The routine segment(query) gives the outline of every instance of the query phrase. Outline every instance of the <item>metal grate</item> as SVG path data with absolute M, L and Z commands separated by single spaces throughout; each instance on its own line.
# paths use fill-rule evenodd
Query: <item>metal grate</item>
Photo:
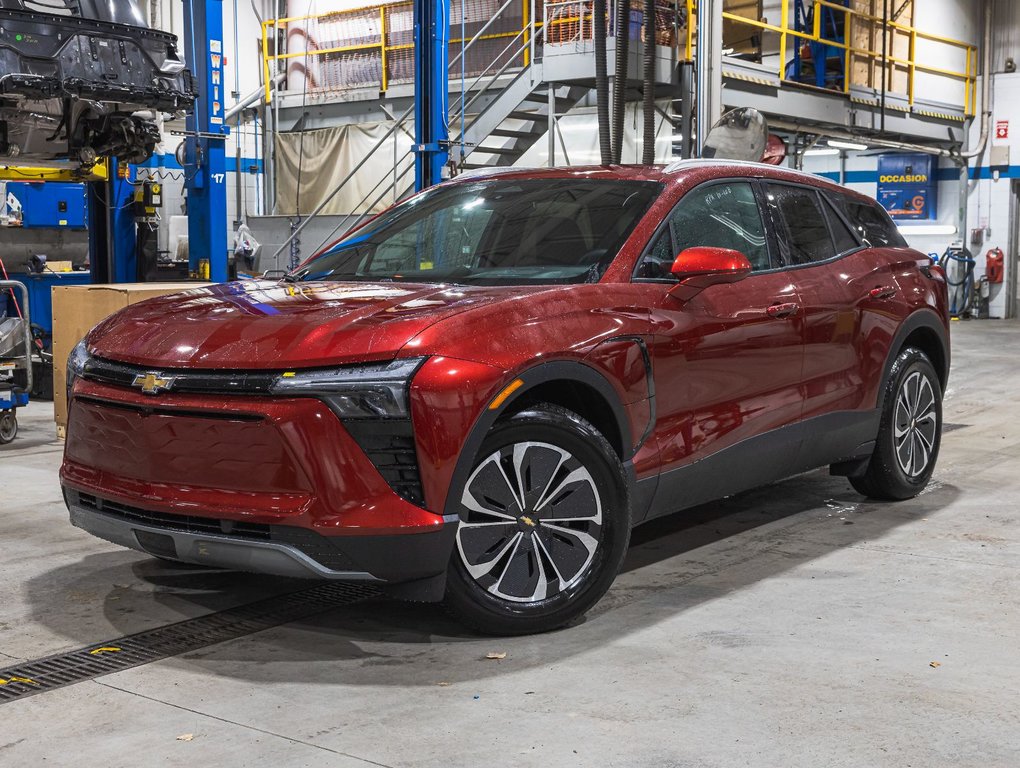
M 353 584 L 329 583 L 127 636 L 114 640 L 0 669 L 0 704 L 142 665 L 248 635 L 377 596 L 380 591 L 373 587 Z

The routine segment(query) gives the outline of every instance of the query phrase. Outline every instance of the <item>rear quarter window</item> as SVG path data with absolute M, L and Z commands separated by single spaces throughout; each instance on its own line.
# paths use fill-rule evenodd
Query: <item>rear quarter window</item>
M 839 210 L 841 210 L 861 238 L 873 247 L 908 247 L 906 242 L 885 210 L 876 202 L 863 201 L 849 196 L 836 193 L 829 193 L 828 197 Z

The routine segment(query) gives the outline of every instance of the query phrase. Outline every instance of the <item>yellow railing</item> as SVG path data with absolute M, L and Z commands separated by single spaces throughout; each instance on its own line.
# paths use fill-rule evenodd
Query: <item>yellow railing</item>
M 855 57 L 861 57 L 883 66 L 881 75 L 885 90 L 889 90 L 890 71 L 897 66 L 907 73 L 906 96 L 911 107 L 915 101 L 915 81 L 917 73 L 924 73 L 962 82 L 964 89 L 964 114 L 974 115 L 975 108 L 977 47 L 973 44 L 920 30 L 916 26 L 897 21 L 887 21 L 888 30 L 906 35 L 908 51 L 906 58 L 871 48 L 856 47 L 853 43 L 853 29 L 856 24 L 883 25 L 883 18 L 828 0 L 813 0 L 810 4 L 813 8 L 812 29 L 808 31 L 797 30 L 791 23 L 791 0 L 783 0 L 779 25 L 723 11 L 723 18 L 732 23 L 779 34 L 779 78 L 787 81 L 788 53 L 791 40 L 820 43 L 843 52 L 844 64 L 842 91 L 849 94 L 852 84 L 852 65 Z M 962 53 L 965 59 L 965 69 L 961 71 L 919 63 L 916 59 L 918 39 L 950 47 Z M 843 41 L 825 38 L 821 28 L 822 9 L 844 14 Z M 687 0 L 689 9 L 694 0 Z
M 891 72 L 906 72 L 905 97 L 911 107 L 915 102 L 915 83 L 918 72 L 963 83 L 963 113 L 973 115 L 975 111 L 977 46 L 923 30 L 901 21 L 888 21 L 889 31 L 907 39 L 907 56 L 854 45 L 854 30 L 881 29 L 883 18 L 828 0 L 807 0 L 814 13 L 810 30 L 798 30 L 793 23 L 792 0 L 782 0 L 778 25 L 723 10 L 722 17 L 729 23 L 779 35 L 779 79 L 790 81 L 789 71 L 791 46 L 811 41 L 841 51 L 843 58 L 842 92 L 849 94 L 854 83 L 853 64 L 868 60 L 887 91 L 891 90 Z M 384 93 L 394 80 L 413 82 L 413 5 L 405 0 L 335 12 L 267 20 L 262 26 L 263 74 L 267 104 L 272 98 L 271 80 L 277 63 L 302 59 L 307 68 L 310 61 L 345 55 L 364 59 L 372 76 L 354 84 L 317 84 L 319 90 L 338 90 L 375 85 Z M 590 8 L 571 13 L 566 5 L 584 8 L 586 1 L 549 3 L 564 8 L 560 17 L 550 18 L 541 0 L 520 0 L 520 4 L 511 3 L 505 20 L 501 20 L 498 30 L 479 36 L 478 40 L 507 41 L 522 35 L 525 42 L 537 37 L 545 19 L 550 23 L 546 43 L 566 42 L 568 25 L 581 27 L 571 33 L 583 39 L 591 34 Z M 927 41 L 962 53 L 965 61 L 963 71 L 917 62 L 917 41 Z M 686 9 L 686 24 L 676 32 L 677 59 L 692 60 L 696 41 L 697 0 L 675 0 Z M 822 29 L 822 9 L 843 15 L 843 40 L 827 38 Z M 280 36 L 289 37 L 294 27 L 304 38 L 302 49 L 284 53 L 270 52 L 270 42 L 277 46 Z M 451 23 L 451 47 L 470 42 L 460 36 L 460 22 Z M 530 64 L 531 46 L 525 46 L 521 63 Z M 468 74 L 478 74 L 468 67 Z M 483 69 L 493 63 L 485 61 Z M 372 67 L 378 61 L 378 72 Z
M 381 92 L 387 91 L 393 79 L 391 69 L 396 58 L 408 62 L 413 48 L 413 5 L 404 0 L 340 11 L 311 15 L 286 17 L 267 20 L 262 25 L 262 57 L 266 104 L 272 101 L 273 64 L 300 59 L 307 65 L 310 60 L 334 55 L 353 54 L 377 55 L 380 64 L 379 75 L 375 80 Z M 478 41 L 508 40 L 528 31 L 532 0 L 521 0 L 520 6 L 510 5 L 513 11 L 507 14 L 506 22 L 514 25 L 512 29 L 493 32 L 478 36 Z M 305 38 L 300 50 L 283 53 L 274 52 L 282 34 L 289 37 L 292 26 Z M 468 44 L 472 38 L 459 36 L 461 23 L 451 23 L 450 46 Z M 328 38 L 331 44 L 322 47 L 320 36 Z M 333 30 L 322 35 L 312 33 L 328 29 Z M 526 66 L 529 54 L 525 49 L 524 62 Z M 399 78 L 408 81 L 413 80 L 413 71 L 410 77 Z M 404 23 L 394 24 L 395 17 Z M 534 26 L 542 27 L 539 20 Z M 468 74 L 478 74 L 468 69 Z M 366 87 L 363 82 L 356 87 Z M 274 47 L 271 53 L 270 40 Z

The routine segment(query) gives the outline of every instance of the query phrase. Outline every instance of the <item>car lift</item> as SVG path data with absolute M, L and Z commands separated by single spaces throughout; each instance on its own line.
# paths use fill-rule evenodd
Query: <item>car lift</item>
M 448 99 L 448 63 L 450 0 L 414 0 L 415 115 L 415 190 L 419 191 L 442 181 L 449 156 Z
M 230 131 L 225 124 L 225 98 L 223 42 L 223 0 L 184 0 L 184 33 L 182 43 L 186 61 L 198 86 L 199 95 L 193 110 L 187 117 L 182 156 L 187 196 L 190 271 L 215 282 L 228 280 L 226 165 L 225 141 Z M 134 282 L 137 278 L 135 216 L 132 203 L 136 186 L 133 169 L 109 159 L 109 177 L 90 184 L 90 215 L 89 226 L 93 281 L 117 283 Z
M 225 282 L 228 278 L 227 215 L 225 141 L 230 129 L 225 125 L 225 90 L 223 51 L 223 0 L 184 0 L 184 44 L 187 62 L 198 85 L 199 94 L 193 112 L 187 119 L 187 136 L 185 140 L 185 178 L 186 182 L 190 261 L 192 270 L 215 282 Z
M 225 142 L 230 130 L 225 124 L 225 100 L 223 44 L 223 0 L 184 0 L 184 33 L 182 43 L 187 63 L 198 85 L 199 95 L 192 114 L 188 115 L 182 156 L 187 194 L 190 266 L 193 273 L 207 274 L 214 283 L 228 280 L 227 199 Z M 420 190 L 441 182 L 449 158 L 448 100 L 448 61 L 450 0 L 414 0 L 415 109 L 415 189 Z M 135 282 L 137 273 L 136 264 L 133 200 L 135 185 L 132 169 L 109 159 L 89 180 L 89 232 L 93 282 Z

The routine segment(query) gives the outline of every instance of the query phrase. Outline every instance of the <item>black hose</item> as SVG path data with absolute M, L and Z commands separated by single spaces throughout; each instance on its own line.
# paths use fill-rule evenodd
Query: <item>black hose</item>
M 612 151 L 610 131 L 609 98 L 606 43 L 607 0 L 594 0 L 593 15 L 595 54 L 595 76 L 600 153 L 602 164 L 607 165 L 612 163 Z
M 642 163 L 648 165 L 654 164 L 655 159 L 655 118 L 654 87 L 655 65 L 655 0 L 644 0 L 644 23 L 643 120 L 643 140 Z
M 615 29 L 616 39 L 616 61 L 613 96 L 612 131 L 612 162 L 618 164 L 622 163 L 622 154 L 625 108 L 625 98 L 627 82 L 629 55 L 630 22 L 631 0 L 618 0 Z

